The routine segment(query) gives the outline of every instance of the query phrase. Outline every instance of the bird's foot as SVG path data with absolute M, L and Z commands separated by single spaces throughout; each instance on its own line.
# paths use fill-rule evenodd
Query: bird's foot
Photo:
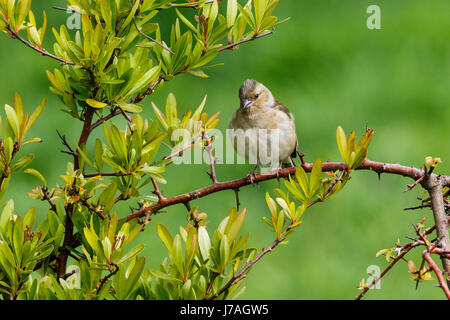
M 306 164 L 306 162 L 304 158 L 305 156 L 305 154 L 297 151 L 297 153 L 301 161 L 301 164 L 304 165 Z
M 257 177 L 257 172 L 258 166 L 256 166 L 252 172 L 248 174 L 247 175 L 246 177 L 247 181 L 248 181 L 252 184 L 254 184 Z

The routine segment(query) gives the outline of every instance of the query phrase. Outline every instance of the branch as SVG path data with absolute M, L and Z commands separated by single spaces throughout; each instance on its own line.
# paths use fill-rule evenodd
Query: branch
M 133 22 L 135 27 L 140 34 L 151 41 L 155 43 L 172 54 L 174 54 L 174 52 L 169 48 L 163 44 L 154 39 L 146 34 L 141 30 L 137 24 L 136 20 L 136 16 L 134 14 L 133 18 Z M 133 4 L 132 4 L 131 0 L 129 0 L 129 5 L 130 3 L 131 8 L 133 8 Z
M 450 290 L 445 280 L 442 272 L 436 264 L 431 257 L 431 253 L 427 250 L 424 250 L 422 256 L 423 254 L 423 257 L 427 262 L 430 267 L 435 273 L 438 279 L 440 287 L 442 288 L 448 300 L 449 299 L 450 301 Z
M 184 204 L 195 199 L 199 199 L 214 193 L 226 190 L 235 190 L 248 185 L 252 183 L 246 178 L 243 178 L 225 182 L 218 182 L 212 185 L 183 194 L 165 199 L 148 207 L 136 211 L 122 219 L 128 221 L 136 218 L 140 218 L 150 212 L 156 212 L 167 207 L 178 204 Z M 411 178 L 416 180 L 424 174 L 423 170 L 412 167 L 408 167 L 397 164 L 390 164 L 373 161 L 366 159 L 357 170 L 366 170 L 375 172 L 379 174 L 386 173 L 399 175 Z M 269 172 L 255 175 L 254 183 L 262 182 L 279 178 L 287 178 L 295 173 L 296 167 L 282 169 L 275 172 Z M 330 162 L 322 164 L 322 171 L 327 172 L 340 170 L 344 171 L 348 169 L 345 163 L 337 163 Z M 306 172 L 310 172 L 313 167 L 313 163 L 306 163 L 301 166 Z M 441 181 L 447 181 L 450 187 L 450 177 L 445 176 L 441 176 Z M 433 174 L 432 176 L 437 176 Z
M 90 127 L 90 131 L 94 130 L 94 129 L 103 124 L 103 122 L 107 121 L 115 117 L 116 116 L 121 114 L 123 112 L 120 110 L 112 110 L 112 111 L 108 116 L 102 117 L 97 121 Z
M 137 96 L 132 102 L 134 104 L 141 102 L 146 96 L 151 95 L 154 91 L 155 87 L 162 81 L 166 79 L 160 75 L 159 77 L 154 84 L 153 84 L 143 93 Z
M 170 7 L 183 8 L 199 9 L 199 5 L 202 4 L 208 4 L 213 2 L 217 0 L 207 0 L 198 4 L 182 4 L 172 3 L 170 2 L 166 4 L 170 6 Z M 158 10 L 157 8 L 156 10 Z
M 57 129 L 56 131 L 63 145 L 64 146 L 68 149 L 66 150 L 61 150 L 61 152 L 66 153 L 73 156 L 76 156 L 76 152 L 72 149 L 69 143 L 68 143 L 66 138 L 64 134 L 63 136 Z
M 223 47 L 218 49 L 218 53 L 219 52 L 226 50 L 234 50 L 236 46 L 248 42 L 270 35 L 274 33 L 274 30 L 272 30 L 262 34 L 256 35 L 253 36 L 253 37 L 232 43 L 227 45 Z
M 96 176 L 107 177 L 120 177 L 129 176 L 133 173 L 94 173 L 90 174 L 85 174 L 83 175 L 85 178 L 98 177 Z
M 206 299 L 211 300 L 213 300 L 217 298 L 228 289 L 233 285 L 237 283 L 242 280 L 245 276 L 245 272 L 257 262 L 264 256 L 268 253 L 270 252 L 282 242 L 283 242 L 285 238 L 281 238 L 276 240 L 267 248 L 261 251 L 261 253 L 256 257 L 245 265 L 237 274 L 233 275 L 231 279 L 219 290 L 213 295 L 206 298 Z
M 210 165 L 211 171 L 209 174 L 210 177 L 214 185 L 218 183 L 215 170 L 215 159 L 212 152 L 211 138 L 207 135 L 205 128 L 204 131 L 203 136 L 205 140 L 207 145 L 206 148 L 207 149 L 210 161 Z
M 65 228 L 63 244 L 60 248 L 60 253 L 57 258 L 58 262 L 58 266 L 57 273 L 58 279 L 62 277 L 66 272 L 67 261 L 69 253 L 68 246 L 69 248 L 73 241 L 73 237 L 74 225 L 71 216 L 73 212 L 73 204 L 66 207 Z M 91 132 L 90 128 L 95 111 L 94 109 L 89 107 L 86 112 L 83 127 L 78 143 L 78 147 L 81 149 L 83 145 L 85 145 L 88 139 Z M 79 165 L 78 152 L 72 156 L 74 156 L 74 171 L 81 169 Z
M 446 251 L 450 251 L 450 241 L 448 229 L 449 228 L 448 219 L 446 213 L 443 199 L 443 195 L 442 176 L 431 175 L 425 182 L 424 186 L 429 193 L 431 201 L 431 205 L 436 225 L 436 234 L 439 241 L 439 247 Z M 450 275 L 450 258 L 441 255 L 442 264 L 446 273 Z M 447 282 L 450 287 L 450 279 L 448 279 Z
M 386 275 L 388 271 L 390 271 L 397 262 L 403 259 L 406 254 L 412 249 L 418 246 L 426 244 L 421 240 L 414 240 L 414 241 L 406 244 L 400 248 L 404 251 L 396 257 L 392 259 L 394 259 L 383 271 L 380 275 L 373 280 L 370 284 L 366 286 L 363 290 L 354 300 L 361 300 L 364 295 L 374 286 Z M 415 230 L 419 234 L 423 237 L 431 233 L 435 230 L 435 226 L 429 228 L 425 230 L 423 234 L 418 230 L 416 226 L 414 226 Z
M 40 53 L 41 55 L 49 57 L 58 61 L 64 64 L 71 65 L 75 65 L 75 63 L 61 58 L 46 51 L 40 48 L 38 48 L 34 46 L 29 42 L 23 38 L 17 33 L 8 25 L 7 28 L 10 34 L 11 38 L 16 39 L 17 39 L 32 49 Z
M 154 39 L 146 34 L 138 27 L 135 17 L 133 17 L 133 22 L 135 27 L 140 34 L 151 41 L 155 43 L 161 47 L 169 52 L 169 53 L 174 54 L 174 52 L 169 48 L 163 44 Z
M 114 270 L 110 272 L 110 273 L 100 280 L 100 282 L 96 290 L 97 295 L 101 290 L 104 285 L 107 281 L 109 279 L 116 274 L 119 270 L 119 266 L 116 264 L 112 262 L 110 264 L 111 267 L 114 267 Z
M 160 201 L 164 201 L 165 198 L 163 196 L 159 188 L 155 179 L 153 178 L 152 177 L 151 181 L 154 187 L 154 192 L 157 196 L 159 200 Z
M 191 144 L 183 148 L 182 149 L 175 152 L 170 155 L 164 157 L 163 160 L 167 160 L 171 159 L 175 157 L 181 156 L 186 150 L 190 149 L 195 146 L 195 145 L 200 139 L 200 137 L 197 137 Z
M 52 200 L 53 195 L 49 195 L 48 190 L 49 189 L 45 186 L 43 186 L 42 189 L 43 196 L 41 200 L 46 201 L 49 203 L 51 209 L 54 213 L 58 214 L 56 205 L 55 204 Z

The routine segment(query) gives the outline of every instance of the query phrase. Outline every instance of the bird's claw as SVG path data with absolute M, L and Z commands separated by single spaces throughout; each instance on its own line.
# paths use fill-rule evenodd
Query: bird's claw
M 249 181 L 251 184 L 255 184 L 254 183 L 257 177 L 256 176 L 256 172 L 252 172 L 252 173 L 247 174 L 246 178 L 248 182 Z
M 257 179 L 257 167 L 255 167 L 255 168 L 251 173 L 247 174 L 246 178 L 248 182 L 249 181 L 252 184 L 254 184 L 256 179 Z

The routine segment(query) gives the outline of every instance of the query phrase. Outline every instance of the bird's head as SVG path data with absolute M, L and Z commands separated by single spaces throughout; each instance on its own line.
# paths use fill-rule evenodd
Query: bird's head
M 244 109 L 253 108 L 258 108 L 271 107 L 274 103 L 274 98 L 271 92 L 262 84 L 255 80 L 251 79 L 246 79 L 239 89 L 240 107 Z

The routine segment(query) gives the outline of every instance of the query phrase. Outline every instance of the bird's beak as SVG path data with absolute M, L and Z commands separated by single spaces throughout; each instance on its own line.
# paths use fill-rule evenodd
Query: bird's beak
M 244 99 L 243 105 L 242 105 L 244 109 L 248 108 L 252 103 L 252 101 L 247 99 L 245 101 Z

